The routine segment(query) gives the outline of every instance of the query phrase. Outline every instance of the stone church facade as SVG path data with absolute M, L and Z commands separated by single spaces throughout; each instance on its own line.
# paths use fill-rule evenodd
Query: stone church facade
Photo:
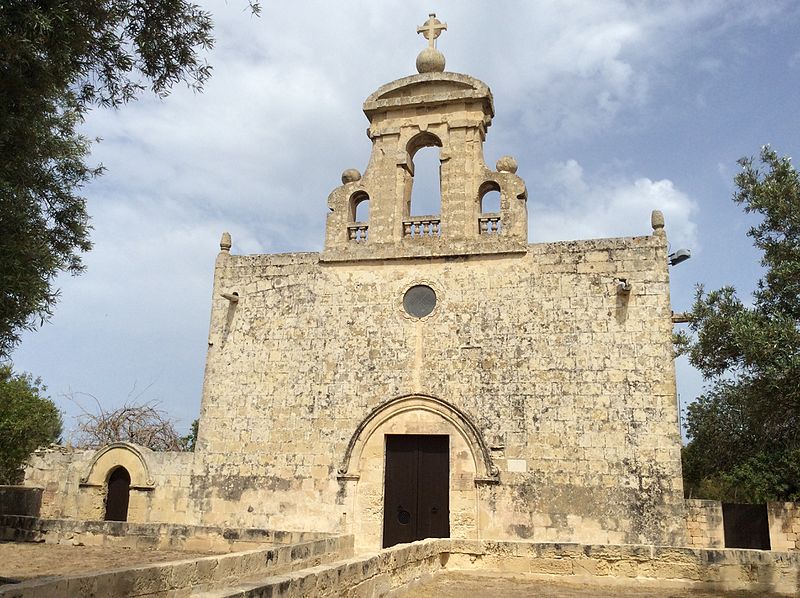
M 639 237 L 528 244 L 527 191 L 513 158 L 502 157 L 493 169 L 484 162 L 483 144 L 494 115 L 492 95 L 485 83 L 469 76 L 444 71 L 444 60 L 433 42 L 445 26 L 433 17 L 420 29 L 430 42 L 417 61 L 419 73 L 382 86 L 364 102 L 373 152 L 363 174 L 349 168 L 328 198 L 327 228 L 323 252 L 264 255 L 232 255 L 230 237 L 224 234 L 214 273 L 211 318 L 197 450 L 193 453 L 158 453 L 123 443 L 95 451 L 50 452 L 33 457 L 25 483 L 45 488 L 42 516 L 102 520 L 112 473 L 122 466 L 130 474 L 128 520 L 353 533 L 358 547 L 368 549 L 429 536 L 597 543 L 686 544 L 686 534 L 674 368 L 666 236 L 662 215 L 653 212 L 650 233 Z M 440 155 L 441 210 L 439 214 L 415 215 L 412 205 L 416 151 L 432 146 Z M 499 194 L 499 207 L 488 211 L 484 199 Z

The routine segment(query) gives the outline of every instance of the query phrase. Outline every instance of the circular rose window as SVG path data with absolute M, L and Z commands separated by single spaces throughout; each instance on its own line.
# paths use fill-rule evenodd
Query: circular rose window
M 436 306 L 437 300 L 435 291 L 430 287 L 426 285 L 415 285 L 407 290 L 403 299 L 403 306 L 406 312 L 413 317 L 420 318 L 424 317 L 432 313 Z

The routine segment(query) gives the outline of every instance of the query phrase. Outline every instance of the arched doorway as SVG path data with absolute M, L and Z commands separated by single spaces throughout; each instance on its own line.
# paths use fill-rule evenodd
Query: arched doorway
M 445 401 L 431 396 L 415 394 L 392 399 L 374 408 L 357 427 L 346 450 L 339 472 L 339 479 L 349 486 L 348 495 L 352 497 L 353 529 L 358 550 L 367 550 L 424 537 L 476 538 L 480 536 L 477 486 L 497 482 L 499 477 L 479 430 L 461 410 Z M 392 526 L 407 533 L 393 534 Z
M 124 467 L 120 466 L 112 471 L 108 479 L 108 487 L 106 500 L 105 521 L 127 521 L 131 478 L 129 473 Z

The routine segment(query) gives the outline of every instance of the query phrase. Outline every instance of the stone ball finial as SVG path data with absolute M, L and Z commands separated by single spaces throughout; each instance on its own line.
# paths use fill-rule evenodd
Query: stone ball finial
M 342 183 L 345 184 L 360 181 L 362 174 L 356 169 L 347 169 L 343 171 L 341 177 Z
M 232 246 L 232 241 L 230 233 L 226 232 L 223 232 L 220 242 L 220 250 L 225 252 L 229 252 Z
M 433 72 L 443 72 L 445 68 L 445 57 L 437 48 L 427 47 L 420 52 L 416 60 L 416 67 L 419 74 Z
M 441 35 L 442 31 L 447 30 L 447 25 L 438 20 L 435 13 L 430 13 L 427 21 L 421 26 L 417 27 L 417 33 L 421 33 L 425 37 L 428 42 L 428 47 L 421 51 L 416 60 L 416 66 L 419 73 L 439 72 L 443 72 L 445 67 L 445 57 L 440 51 L 436 49 L 436 39 Z
M 511 156 L 506 155 L 501 157 L 496 163 L 496 170 L 499 172 L 506 172 L 514 174 L 517 172 L 518 166 L 516 159 Z
M 657 210 L 653 210 L 651 214 L 651 225 L 654 231 L 659 231 L 664 229 L 665 225 L 664 215 L 661 211 Z

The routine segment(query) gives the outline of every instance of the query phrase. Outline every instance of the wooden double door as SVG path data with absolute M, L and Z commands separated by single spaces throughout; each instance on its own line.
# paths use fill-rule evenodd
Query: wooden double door
M 449 435 L 386 435 L 386 444 L 383 539 L 383 548 L 430 537 L 449 537 Z

